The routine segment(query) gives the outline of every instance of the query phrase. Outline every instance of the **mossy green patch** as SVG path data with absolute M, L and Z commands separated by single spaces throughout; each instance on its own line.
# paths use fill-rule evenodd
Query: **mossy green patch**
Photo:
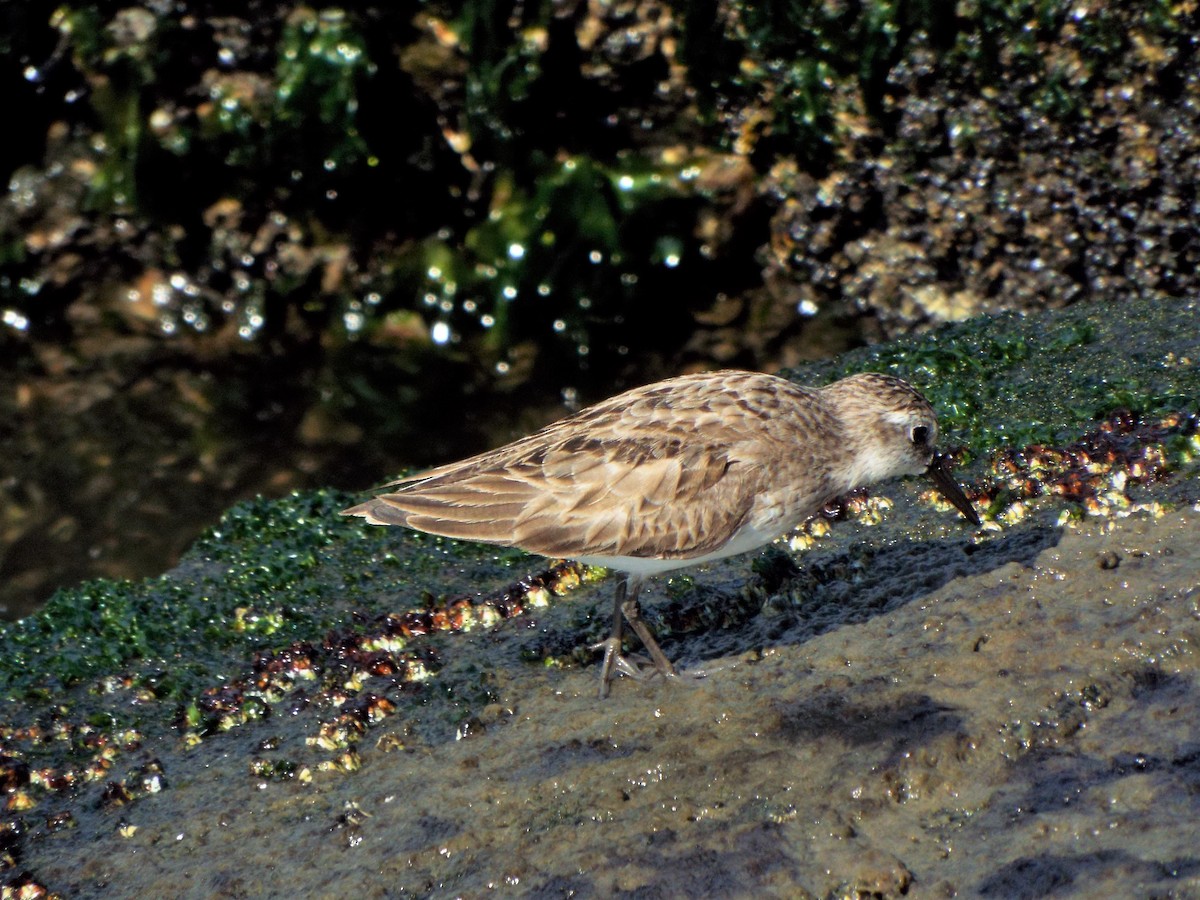
M 1132 301 L 1119 305 L 1079 305 L 1066 310 L 1025 316 L 1012 313 L 945 326 L 928 334 L 865 349 L 792 373 L 801 382 L 830 380 L 863 370 L 888 371 L 912 381 L 928 398 L 937 411 L 947 443 L 964 445 L 973 457 L 992 450 L 1038 444 L 1064 444 L 1092 428 L 1096 422 L 1120 408 L 1146 415 L 1197 409 L 1200 402 L 1200 312 L 1191 304 L 1164 302 Z
M 194 545 L 174 572 L 138 583 L 99 580 L 58 592 L 38 614 L 0 626 L 0 691 L 50 697 L 76 683 L 131 669 L 135 681 L 148 687 L 155 696 L 181 700 L 226 671 L 228 660 L 249 659 L 257 649 L 319 639 L 354 614 L 376 615 L 423 604 L 426 583 L 469 591 L 461 575 L 445 571 L 463 563 L 508 566 L 524 554 L 458 543 L 398 529 L 373 528 L 337 515 L 354 500 L 349 494 L 319 490 L 274 500 L 259 499 L 236 505 Z

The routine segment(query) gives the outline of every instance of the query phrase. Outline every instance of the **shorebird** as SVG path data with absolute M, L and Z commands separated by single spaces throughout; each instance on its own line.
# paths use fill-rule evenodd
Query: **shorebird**
M 627 621 L 664 677 L 677 674 L 641 617 L 638 597 L 645 577 L 747 552 L 769 543 L 807 519 L 838 495 L 891 477 L 927 473 L 944 496 L 976 527 L 981 520 L 936 451 L 938 418 L 924 396 L 899 377 L 874 373 L 857 374 L 820 388 L 803 388 L 781 377 L 745 371 L 722 371 L 678 377 L 633 389 L 575 413 L 511 444 L 384 485 L 388 491 L 342 512 L 381 525 L 397 525 L 452 538 L 509 546 L 553 558 L 568 558 L 618 571 L 611 635 L 594 649 L 603 649 L 599 695 L 604 698 L 617 671 L 640 678 L 645 672 L 622 655 L 623 622 Z

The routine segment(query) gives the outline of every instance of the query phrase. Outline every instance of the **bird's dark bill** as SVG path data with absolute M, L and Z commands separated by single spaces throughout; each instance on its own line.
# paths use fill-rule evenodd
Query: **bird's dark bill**
M 939 454 L 934 456 L 927 471 L 940 493 L 960 511 L 971 523 L 977 527 L 981 525 L 981 520 L 971 503 L 950 473 L 950 468 L 948 460 Z

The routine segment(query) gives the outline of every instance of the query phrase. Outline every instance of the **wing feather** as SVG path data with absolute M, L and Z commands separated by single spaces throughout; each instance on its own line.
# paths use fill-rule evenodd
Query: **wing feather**
M 498 468 L 452 471 L 394 485 L 398 488 L 346 511 L 380 524 L 400 524 L 449 537 L 513 546 L 548 556 L 624 556 L 682 558 L 704 555 L 724 543 L 745 520 L 755 495 L 755 485 L 745 484 L 723 449 L 712 446 L 671 447 L 666 452 L 635 441 L 610 442 L 569 453 L 562 449 L 544 453 L 542 465 L 530 465 L 530 460 L 502 461 Z M 721 486 L 720 497 L 707 497 L 702 505 L 694 502 L 701 494 Z

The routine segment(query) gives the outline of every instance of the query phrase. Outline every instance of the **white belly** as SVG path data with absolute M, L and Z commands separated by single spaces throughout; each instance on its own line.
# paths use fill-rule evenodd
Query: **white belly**
M 762 532 L 750 525 L 739 530 L 728 543 L 709 553 L 698 557 L 668 559 L 622 556 L 582 556 L 576 558 L 579 562 L 609 568 L 638 576 L 653 575 L 717 560 L 751 551 L 773 541 L 781 532 L 777 530 Z

